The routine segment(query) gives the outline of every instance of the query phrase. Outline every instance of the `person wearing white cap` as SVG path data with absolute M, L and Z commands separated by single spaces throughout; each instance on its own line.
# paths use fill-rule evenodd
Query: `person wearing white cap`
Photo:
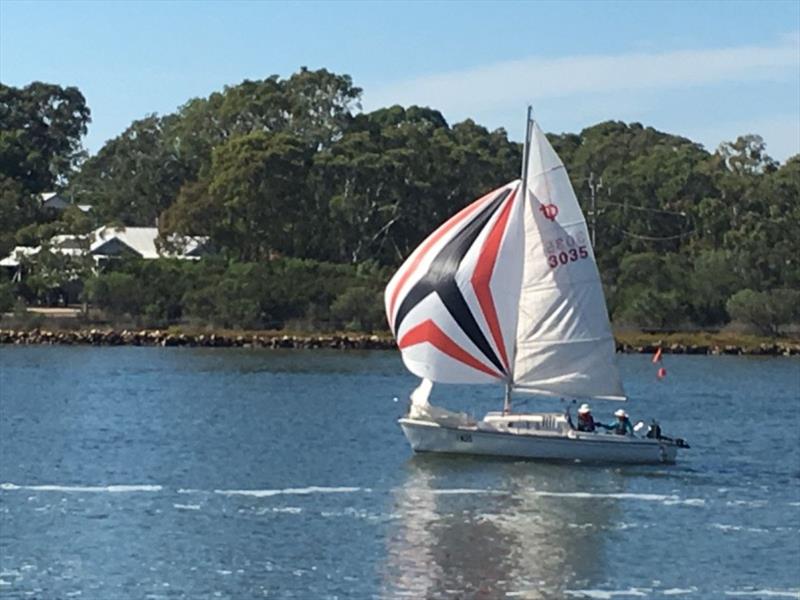
M 578 417 L 577 430 L 585 432 L 595 432 L 596 426 L 589 405 L 584 403 L 580 407 L 578 410 Z
M 614 415 L 617 419 L 616 421 L 608 425 L 598 424 L 615 434 L 620 435 L 634 435 L 633 427 L 626 412 L 622 408 L 615 411 Z

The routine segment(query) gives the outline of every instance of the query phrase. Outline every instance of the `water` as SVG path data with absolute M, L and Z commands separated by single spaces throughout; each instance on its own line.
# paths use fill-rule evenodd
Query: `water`
M 647 356 L 621 356 L 620 362 L 633 402 L 627 407 L 633 419 L 658 416 L 667 432 L 683 436 L 693 445 L 676 466 L 596 467 L 503 460 L 413 456 L 395 421 L 405 408 L 402 400 L 417 382 L 405 372 L 396 353 L 154 348 L 0 347 L 0 597 L 53 599 L 226 598 L 620 598 L 632 597 L 747 598 L 800 597 L 800 362 L 796 359 L 665 356 L 668 378 L 659 384 Z M 498 407 L 501 391 L 483 387 L 455 387 L 445 404 L 479 413 Z M 595 406 L 595 413 L 608 418 L 615 406 Z M 433 395 L 444 403 L 441 387 Z

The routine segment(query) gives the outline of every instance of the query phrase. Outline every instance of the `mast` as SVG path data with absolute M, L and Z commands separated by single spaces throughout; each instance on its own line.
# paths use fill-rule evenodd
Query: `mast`
M 526 131 L 523 149 L 521 181 L 521 191 L 523 203 L 527 202 L 527 189 L 528 159 L 531 137 L 531 125 L 532 105 L 527 106 L 526 125 Z M 510 414 L 511 410 L 511 397 L 513 381 L 513 361 L 510 366 L 511 370 L 509 380 L 506 384 L 503 410 L 503 414 Z M 515 342 L 514 354 L 516 354 L 516 339 Z

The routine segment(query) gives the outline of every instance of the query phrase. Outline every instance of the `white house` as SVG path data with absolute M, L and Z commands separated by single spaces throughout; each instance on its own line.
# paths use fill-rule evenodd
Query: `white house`
M 149 260 L 161 258 L 176 258 L 182 260 L 198 260 L 204 255 L 209 253 L 209 239 L 205 236 L 186 237 L 172 236 L 169 240 L 170 249 L 160 248 L 157 243 L 158 229 L 154 227 L 125 227 L 103 226 L 86 235 L 74 235 L 66 234 L 53 236 L 46 245 L 51 252 L 74 256 L 91 255 L 97 265 L 127 256 Z M 42 250 L 42 246 L 31 247 L 17 246 L 9 255 L 0 260 L 0 267 L 11 271 L 12 278 L 19 280 L 21 276 L 20 264 L 23 260 L 34 256 Z
M 157 240 L 159 234 L 157 227 L 122 227 L 104 226 L 91 233 L 89 251 L 96 259 L 110 259 L 132 254 L 144 259 L 155 259 L 163 257 L 176 258 L 186 260 L 197 260 L 207 251 L 208 237 L 203 236 L 193 237 L 172 236 L 168 241 L 177 249 L 173 251 L 158 247 Z

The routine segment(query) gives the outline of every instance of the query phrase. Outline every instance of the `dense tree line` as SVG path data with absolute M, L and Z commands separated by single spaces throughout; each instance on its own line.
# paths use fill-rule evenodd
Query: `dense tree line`
M 383 330 L 382 291 L 386 273 L 373 263 L 362 263 L 359 267 L 294 258 L 280 258 L 256 263 L 227 261 L 212 258 L 196 262 L 164 259 L 152 261 L 123 261 L 90 280 L 86 295 L 113 317 L 140 315 L 146 325 L 161 326 L 177 322 L 212 325 L 224 328 L 283 328 L 314 330 L 326 329 Z
M 379 326 L 380 290 L 394 267 L 438 224 L 471 200 L 519 175 L 522 148 L 501 129 L 490 131 L 470 120 L 450 125 L 434 108 L 396 106 L 365 113 L 359 110 L 360 91 L 346 75 L 302 69 L 290 77 L 248 81 L 186 103 L 171 115 L 151 115 L 135 122 L 88 160 L 79 145 L 90 116 L 79 90 L 35 83 L 22 89 L 0 86 L 0 211 L 0 251 L 4 253 L 15 243 L 33 243 L 59 232 L 83 232 L 98 224 L 158 225 L 163 234 L 209 235 L 220 254 L 214 260 L 182 265 L 168 261 L 120 266 L 89 279 L 86 296 L 110 311 L 138 315 L 163 323 L 189 319 L 228 326 L 279 326 L 294 320 L 367 328 Z M 717 327 L 737 317 L 772 332 L 778 323 L 796 321 L 800 280 L 800 155 L 778 164 L 768 156 L 762 138 L 748 134 L 711 152 L 689 140 L 634 123 L 604 122 L 574 134 L 548 135 L 565 163 L 586 212 L 590 211 L 590 179 L 596 186 L 597 255 L 613 319 L 618 323 L 657 328 Z M 31 195 L 58 188 L 77 201 L 95 206 L 91 217 L 69 209 L 57 218 L 41 214 Z M 125 289 L 147 292 L 127 295 Z

